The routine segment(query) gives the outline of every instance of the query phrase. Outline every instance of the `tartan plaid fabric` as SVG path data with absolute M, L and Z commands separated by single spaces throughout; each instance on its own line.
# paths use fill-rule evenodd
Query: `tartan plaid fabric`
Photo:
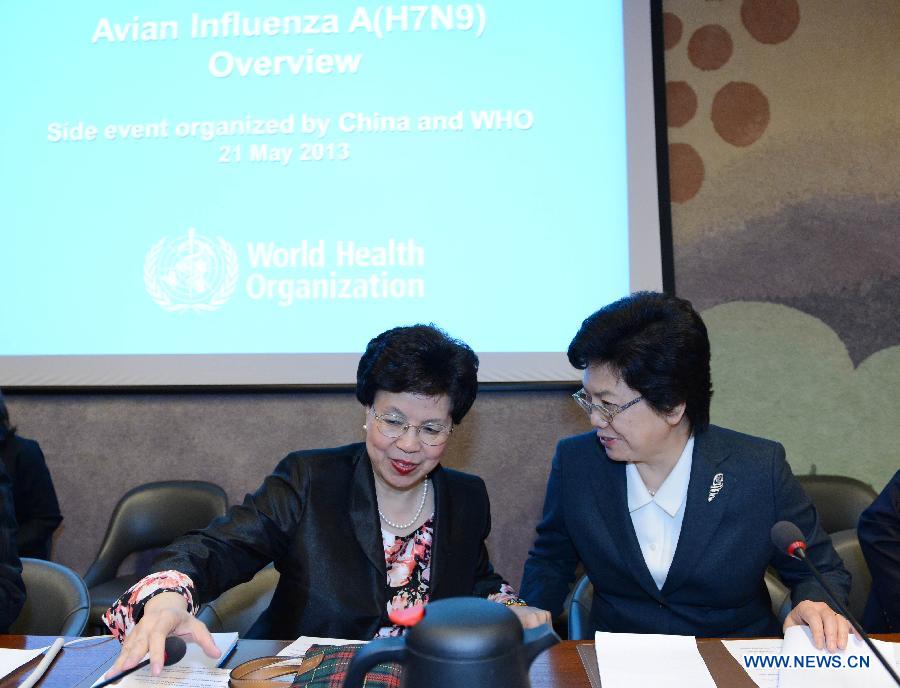
M 323 655 L 323 660 L 317 667 L 301 675 L 297 675 L 290 688 L 342 688 L 348 666 L 359 645 L 335 646 L 312 645 L 304 655 L 304 659 L 308 659 L 317 655 Z M 401 668 L 397 663 L 384 663 L 376 666 L 367 674 L 364 683 L 365 688 L 399 688 L 400 684 Z

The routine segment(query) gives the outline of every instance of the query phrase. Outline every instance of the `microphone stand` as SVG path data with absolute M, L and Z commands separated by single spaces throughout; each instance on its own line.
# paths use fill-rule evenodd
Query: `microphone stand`
M 851 624 L 856 631 L 858 636 L 862 638 L 872 652 L 879 660 L 898 686 L 900 686 L 900 677 L 877 648 L 852 614 L 846 609 L 825 579 L 814 565 L 807 559 L 805 548 L 797 546 L 791 554 L 795 558 L 799 559 L 804 562 L 813 575 L 844 616 Z

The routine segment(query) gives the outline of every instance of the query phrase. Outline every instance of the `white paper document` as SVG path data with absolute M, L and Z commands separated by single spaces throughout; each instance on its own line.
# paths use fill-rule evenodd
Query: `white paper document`
M 717 688 L 697 648 L 695 637 L 652 634 L 636 634 L 596 632 L 595 637 L 595 646 L 601 680 L 603 688 L 633 688 L 637 686 L 652 686 L 656 688 Z
M 11 673 L 42 653 L 46 648 L 32 649 L 34 650 L 12 649 L 0 649 L 0 678 L 4 677 Z
M 721 640 L 722 643 L 736 661 L 746 672 L 759 688 L 778 688 L 779 672 L 776 661 L 770 658 L 781 655 L 782 645 L 782 639 L 756 639 L 754 640 Z
M 156 677 L 151 676 L 147 667 L 125 677 L 119 682 L 115 684 L 116 688 L 147 688 L 154 687 L 177 688 L 225 688 L 229 685 L 229 669 L 184 666 L 180 664 L 164 668 L 160 676 Z
M 335 645 L 364 644 L 365 641 L 307 636 L 302 636 L 278 652 L 278 656 L 293 657 L 302 657 L 311 645 Z
M 116 684 L 116 688 L 144 688 L 151 686 L 170 688 L 222 688 L 228 685 L 229 670 L 217 667 L 226 661 L 227 657 L 238 641 L 238 633 L 212 633 L 212 638 L 221 652 L 220 658 L 209 658 L 196 643 L 186 642 L 186 654 L 177 664 L 163 668 L 159 677 L 151 676 L 149 666 L 144 667 L 122 679 Z M 94 684 L 101 682 L 104 678 L 100 677 Z
M 782 667 L 779 671 L 779 688 L 895 688 L 894 681 L 865 643 L 854 635 L 850 635 L 846 650 L 833 653 L 815 648 L 810 629 L 805 626 L 794 626 L 786 630 L 781 654 Z M 877 640 L 872 641 L 887 661 L 897 666 L 896 644 Z

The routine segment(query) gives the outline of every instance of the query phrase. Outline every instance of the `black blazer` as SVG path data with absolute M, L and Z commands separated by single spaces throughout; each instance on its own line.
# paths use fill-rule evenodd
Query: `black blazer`
M 210 601 L 229 588 L 249 579 L 272 560 L 281 575 L 271 603 L 247 636 L 252 638 L 291 639 L 305 635 L 369 640 L 382 625 L 387 625 L 387 577 L 373 473 L 364 443 L 332 449 L 304 451 L 289 454 L 256 492 L 205 529 L 179 539 L 154 562 L 154 570 L 178 570 L 193 578 L 198 603 Z M 430 599 L 474 595 L 484 596 L 499 591 L 503 579 L 493 571 L 484 542 L 490 530 L 490 509 L 486 489 L 481 478 L 438 466 L 431 474 L 435 500 L 434 538 L 430 568 Z
M 826 601 L 826 595 L 801 563 L 775 551 L 770 540 L 770 528 L 780 519 L 796 523 L 808 540 L 808 555 L 840 594 L 848 595 L 850 578 L 818 522 L 816 511 L 789 469 L 781 444 L 713 426 L 695 436 L 692 467 L 682 527 L 673 562 L 662 590 L 658 589 L 645 563 L 627 508 L 625 464 L 608 459 L 594 432 L 562 440 L 553 461 L 542 520 L 537 529 L 537 539 L 527 561 L 520 595 L 531 604 L 558 614 L 580 559 L 595 588 L 590 620 L 597 630 L 694 635 L 714 637 L 780 635 L 763 578 L 766 567 L 774 564 L 785 584 L 791 587 L 794 604 L 804 599 Z M 722 473 L 723 485 L 710 500 L 714 478 Z
M 900 471 L 897 471 L 873 504 L 861 514 L 858 525 L 859 541 L 872 578 L 872 585 L 868 602 L 864 611 L 863 626 L 869 632 L 900 632 Z
M 12 489 L 16 520 L 18 524 L 17 544 L 19 556 L 46 559 L 50 558 L 52 534 L 63 520 L 52 480 L 43 454 L 37 442 L 9 433 L 0 440 L 0 459 L 12 482 Z
M 22 570 L 21 563 L 17 555 L 15 542 L 16 530 L 12 499 L 12 492 L 9 478 L 0 465 L 0 633 L 7 633 L 10 625 L 16 620 L 24 604 L 26 591 L 21 574 Z

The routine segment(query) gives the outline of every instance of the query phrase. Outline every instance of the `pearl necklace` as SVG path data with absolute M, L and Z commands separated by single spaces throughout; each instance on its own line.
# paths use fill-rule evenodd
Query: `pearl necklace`
M 378 512 L 381 519 L 388 525 L 399 530 L 403 530 L 412 526 L 419 518 L 424 507 L 428 492 L 428 480 L 424 480 L 422 496 L 417 511 L 411 520 L 404 524 L 396 523 L 388 519 L 379 507 Z

